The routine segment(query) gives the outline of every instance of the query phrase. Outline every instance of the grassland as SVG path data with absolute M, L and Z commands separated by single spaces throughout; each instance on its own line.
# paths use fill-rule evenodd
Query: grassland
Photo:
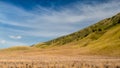
M 97 56 L 91 57 L 89 55 L 89 58 L 84 56 L 80 56 L 72 57 L 74 56 L 70 57 L 66 56 L 61 56 L 57 57 L 59 56 L 43 55 L 39 55 L 41 56 L 27 56 L 21 57 L 23 56 L 15 57 L 1 57 L 0 62 L 0 68 L 120 68 L 120 59 L 113 58 L 109 58 L 105 57 L 104 58 L 98 57 Z

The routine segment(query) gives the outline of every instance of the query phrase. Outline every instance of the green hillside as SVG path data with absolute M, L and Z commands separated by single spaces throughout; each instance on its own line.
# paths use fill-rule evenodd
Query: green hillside
M 114 36 L 118 38 L 120 36 L 120 32 L 119 30 L 117 31 L 117 28 L 118 30 L 120 28 L 119 23 L 120 25 L 120 13 L 118 13 L 118 14 L 110 18 L 105 18 L 107 19 L 102 20 L 99 22 L 95 24 L 81 30 L 68 35 L 57 38 L 46 42 L 40 43 L 33 45 L 35 47 L 39 47 L 41 48 L 55 46 L 61 46 L 66 45 L 71 43 L 75 43 L 76 45 L 80 45 L 81 47 L 86 46 L 90 43 L 88 42 L 97 42 L 95 43 L 102 44 L 102 42 L 98 40 L 104 40 L 110 39 L 109 40 L 113 37 L 114 37 Z M 115 30 L 118 32 L 118 33 L 116 36 Z M 99 43 L 98 42 L 96 41 L 99 41 Z M 114 39 L 116 39 L 115 37 Z M 111 41 L 113 41 L 112 39 Z

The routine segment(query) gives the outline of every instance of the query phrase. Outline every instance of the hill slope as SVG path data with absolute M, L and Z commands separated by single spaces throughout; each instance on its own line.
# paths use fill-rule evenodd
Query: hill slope
M 49 41 L 45 42 L 41 44 L 41 43 L 39 44 L 35 44 L 35 46 L 39 47 L 40 46 L 41 48 L 41 45 L 49 45 L 58 46 L 67 44 L 72 42 L 75 41 L 83 40 L 85 38 L 89 35 L 93 35 L 92 34 L 95 36 L 91 36 L 89 39 L 93 40 L 97 40 L 98 39 L 103 35 L 104 35 L 104 33 L 108 32 L 109 29 L 117 25 L 118 24 L 120 24 L 120 13 L 110 18 L 105 19 L 95 24 L 81 30 L 77 32 L 73 33 L 69 35 L 63 36 Z
M 72 48 L 81 48 L 81 50 L 79 51 L 85 50 L 87 51 L 83 51 L 83 53 L 86 52 L 84 53 L 95 54 L 99 54 L 114 55 L 120 55 L 120 13 L 118 13 L 118 14 L 110 18 L 105 18 L 107 19 L 102 20 L 99 22 L 95 24 L 81 30 L 68 35 L 57 38 L 46 42 L 36 44 L 31 47 L 43 48 L 58 47 L 62 47 L 67 46 L 69 49 L 70 45 Z

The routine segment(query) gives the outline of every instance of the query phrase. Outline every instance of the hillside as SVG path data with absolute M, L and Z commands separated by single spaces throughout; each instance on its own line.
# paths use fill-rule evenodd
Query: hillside
M 103 34 L 104 36 L 104 33 L 108 32 L 109 29 L 117 25 L 118 24 L 120 24 L 120 13 L 110 18 L 105 19 L 95 24 L 81 30 L 68 35 L 57 38 L 49 41 L 38 44 L 35 44 L 36 47 L 40 47 L 38 46 L 43 47 L 40 45 L 48 45 L 59 46 L 67 44 L 72 42 L 79 41 L 84 39 L 90 35 L 92 36 L 88 39 L 95 40 L 99 39 Z
M 0 50 L 1 51 L 15 51 L 24 50 L 28 50 L 32 49 L 32 47 L 26 46 L 14 46 L 9 48 L 3 49 Z
M 113 53 L 116 55 L 120 55 L 120 30 L 119 32 L 120 28 L 120 13 L 118 13 L 118 14 L 110 18 L 105 18 L 107 19 L 102 20 L 97 23 L 90 26 L 81 30 L 68 35 L 57 38 L 46 42 L 35 44 L 31 47 L 44 48 L 59 47 L 63 47 L 65 46 L 70 47 L 70 46 L 74 48 L 82 48 L 84 50 L 86 49 L 87 50 L 92 54 L 108 54 L 112 52 Z

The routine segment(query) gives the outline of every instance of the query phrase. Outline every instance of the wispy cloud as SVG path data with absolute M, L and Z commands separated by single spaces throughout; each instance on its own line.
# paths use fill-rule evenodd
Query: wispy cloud
M 13 5 L 1 2 L 0 3 L 0 24 L 2 24 L 2 28 L 1 26 L 0 28 L 4 30 L 3 31 L 4 33 L 11 32 L 9 36 L 10 38 L 15 39 L 21 39 L 23 35 L 24 36 L 41 37 L 55 38 L 56 37 L 68 34 L 80 29 L 81 29 L 91 24 L 95 23 L 100 20 L 105 19 L 103 18 L 109 17 L 119 12 L 120 12 L 120 1 L 118 0 L 111 0 L 108 2 L 97 4 L 82 4 L 82 6 L 79 2 L 69 6 L 59 8 L 57 11 L 51 8 L 46 8 L 39 6 L 39 5 L 32 10 L 30 11 L 24 10 L 23 8 L 17 7 Z M 9 28 L 8 26 L 9 24 Z M 22 36 L 20 36 L 21 34 Z M 32 41 L 32 38 L 31 39 Z
M 10 38 L 15 39 L 21 39 L 23 37 L 21 36 L 9 36 Z

